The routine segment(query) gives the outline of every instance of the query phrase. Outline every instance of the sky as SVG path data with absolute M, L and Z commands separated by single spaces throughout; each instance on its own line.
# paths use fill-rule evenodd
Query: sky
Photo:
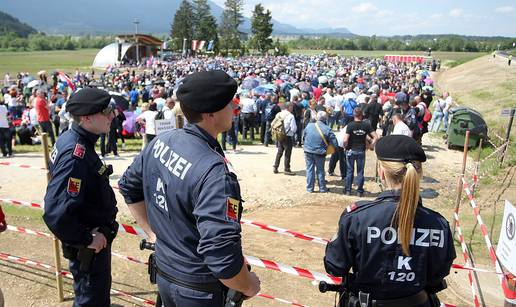
M 456 1 L 436 0 L 382 0 L 378 1 L 336 0 L 244 0 L 244 15 L 249 17 L 255 5 L 259 3 L 272 12 L 272 16 L 275 20 L 301 28 L 334 28 L 345 27 L 353 33 L 361 35 L 381 35 L 390 36 L 394 35 L 437 34 L 453 34 L 487 36 L 505 36 L 516 37 L 516 0 L 460 0 Z M 225 0 L 212 0 L 223 8 Z

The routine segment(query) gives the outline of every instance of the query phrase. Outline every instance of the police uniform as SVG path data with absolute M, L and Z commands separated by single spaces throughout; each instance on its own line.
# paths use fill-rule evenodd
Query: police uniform
M 115 221 L 117 210 L 115 196 L 109 182 L 109 176 L 112 172 L 111 168 L 102 163 L 95 151 L 95 144 L 99 136 L 87 131 L 80 126 L 74 124 L 71 130 L 66 131 L 57 141 L 51 154 L 49 167 L 52 178 L 47 187 L 45 198 L 45 211 L 43 218 L 46 224 L 52 232 L 62 243 L 64 257 L 70 259 L 70 269 L 74 278 L 74 289 L 75 295 L 74 306 L 110 306 L 111 268 L 111 260 L 110 245 L 94 255 L 87 270 L 81 268 L 81 261 L 78 256 L 93 241 L 92 230 L 98 227 L 108 230 L 113 237 L 109 238 L 109 234 L 103 232 L 109 242 L 113 239 L 118 227 Z M 110 104 L 110 96 L 106 91 L 86 88 L 81 90 L 73 95 L 68 103 L 67 110 L 74 115 L 88 115 L 98 113 L 105 109 Z
M 218 279 L 229 279 L 239 274 L 244 262 L 241 244 L 241 229 L 239 223 L 242 211 L 242 202 L 237 177 L 217 140 L 196 124 L 187 124 L 185 128 L 165 132 L 157 136 L 134 161 L 119 181 L 120 191 L 128 205 L 145 200 L 149 224 L 156 235 L 155 255 L 158 273 L 157 282 L 161 298 L 165 306 L 223 306 L 226 288 Z M 216 112 L 226 106 L 231 100 L 236 90 L 236 82 L 223 72 L 203 72 L 187 76 L 178 91 L 178 97 L 181 103 L 200 113 Z
M 410 244 L 410 256 L 405 256 L 397 239 L 397 228 L 392 223 L 392 217 L 400 199 L 400 190 L 390 190 L 381 193 L 375 201 L 363 201 L 350 205 L 340 217 L 338 232 L 327 246 L 324 261 L 326 271 L 335 276 L 346 277 L 352 301 L 362 294 L 363 301 L 368 301 L 370 306 L 432 306 L 427 295 L 436 292 L 443 280 L 449 273 L 451 265 L 456 256 L 451 233 L 447 220 L 438 213 L 423 206 L 420 198 L 416 211 L 413 234 Z M 410 137 L 399 135 L 383 137 L 376 145 L 377 159 L 392 161 L 425 161 L 426 157 L 420 146 Z M 354 273 L 348 275 L 351 268 Z

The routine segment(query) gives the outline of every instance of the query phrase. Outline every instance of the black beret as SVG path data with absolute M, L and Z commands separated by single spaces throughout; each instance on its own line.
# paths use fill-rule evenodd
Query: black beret
M 212 71 L 203 71 L 194 73 L 189 75 L 183 79 L 183 83 L 178 88 L 176 95 L 181 104 L 194 111 L 200 113 L 211 113 L 216 112 L 222 109 L 232 100 L 237 89 L 237 82 L 222 70 L 214 70 Z
M 376 155 L 379 160 L 388 161 L 397 161 L 404 162 L 415 161 L 426 162 L 426 156 L 424 151 L 420 145 L 412 138 L 404 135 L 389 135 L 384 137 L 383 137 L 376 143 L 375 148 Z
M 108 92 L 100 89 L 94 88 L 83 88 L 77 92 L 72 95 L 69 100 L 66 104 L 66 110 L 71 114 L 77 116 L 83 116 L 95 114 L 100 112 L 108 106 L 110 102 L 111 98 Z

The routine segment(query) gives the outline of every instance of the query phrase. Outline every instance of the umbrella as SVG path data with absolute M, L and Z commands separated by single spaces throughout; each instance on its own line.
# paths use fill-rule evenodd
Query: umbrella
M 275 91 L 276 90 L 276 86 L 271 84 L 265 84 L 267 85 L 262 85 L 257 87 L 253 89 L 253 92 L 258 95 L 263 95 L 268 92 L 271 93 Z
M 34 78 L 30 76 L 25 76 L 27 77 L 23 77 L 22 80 L 22 84 L 26 84 L 25 85 L 29 83 L 30 81 L 34 80 Z
M 129 101 L 121 94 L 117 92 L 109 92 L 109 93 L 114 101 L 115 101 L 116 105 L 123 110 L 127 110 L 129 107 Z
M 27 85 L 28 88 L 32 88 L 38 85 L 39 85 L 39 80 L 34 80 L 30 81 Z
M 277 85 L 282 85 L 280 84 L 284 83 L 284 81 L 280 79 L 277 79 L 277 81 L 276 79 L 274 83 Z
M 300 82 L 296 84 L 302 92 L 312 92 L 313 90 L 313 89 L 310 83 L 306 82 Z
M 259 87 L 259 82 L 257 79 L 253 78 L 248 78 L 244 79 L 241 85 L 242 89 L 244 89 L 248 90 L 256 88 L 258 85 Z

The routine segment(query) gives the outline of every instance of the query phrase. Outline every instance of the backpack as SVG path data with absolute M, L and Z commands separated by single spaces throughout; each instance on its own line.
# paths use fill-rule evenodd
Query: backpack
M 355 99 L 349 98 L 345 100 L 344 99 L 343 106 L 345 114 L 349 116 L 353 116 L 353 112 L 356 107 L 357 107 L 357 103 Z
M 271 131 L 272 139 L 276 141 L 283 141 L 286 137 L 286 133 L 284 123 L 284 118 L 279 112 L 274 119 L 271 124 Z
M 155 116 L 155 120 L 160 120 L 164 119 L 164 111 L 158 111 L 156 115 Z

